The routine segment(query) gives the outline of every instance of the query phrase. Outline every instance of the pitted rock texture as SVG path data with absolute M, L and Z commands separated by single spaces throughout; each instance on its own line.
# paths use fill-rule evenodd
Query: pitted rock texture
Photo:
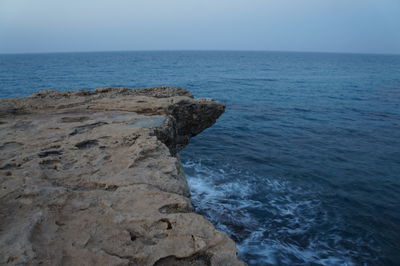
M 188 91 L 169 87 L 158 87 L 148 89 L 106 88 L 65 92 L 51 91 L 40 91 L 27 98 L 0 99 L 0 264 L 13 265 L 244 265 L 237 258 L 235 244 L 223 233 L 218 231 L 203 217 L 193 212 L 188 187 L 176 153 L 188 143 L 189 139 L 214 123 L 224 110 L 224 105 L 209 99 L 194 99 Z

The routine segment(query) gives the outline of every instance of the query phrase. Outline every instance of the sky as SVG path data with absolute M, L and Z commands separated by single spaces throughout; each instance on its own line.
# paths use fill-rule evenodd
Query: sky
M 254 50 L 377 53 L 400 54 L 400 0 L 172 0 L 28 0 L 0 0 L 0 53 L 26 53 L 45 52 L 143 50 Z

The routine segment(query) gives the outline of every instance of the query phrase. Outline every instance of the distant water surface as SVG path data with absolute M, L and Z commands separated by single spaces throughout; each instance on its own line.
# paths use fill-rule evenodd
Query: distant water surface
M 193 139 L 190 144 L 181 154 L 196 208 L 220 229 L 228 233 L 238 244 L 241 258 L 251 265 L 400 265 L 400 56 L 388 55 L 327 54 L 317 53 L 227 52 L 111 52 L 107 53 L 79 53 L 0 55 L 0 97 L 22 97 L 41 89 L 65 90 L 82 88 L 89 89 L 107 86 L 142 87 L 168 85 L 190 89 L 196 97 L 211 97 L 227 104 L 226 112 L 214 126 Z

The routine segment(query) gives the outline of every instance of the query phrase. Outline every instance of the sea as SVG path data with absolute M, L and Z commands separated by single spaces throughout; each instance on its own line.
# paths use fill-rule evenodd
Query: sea
M 218 229 L 227 233 L 237 244 L 240 258 L 250 265 L 400 265 L 400 55 L 394 55 L 242 51 L 148 51 L 144 52 L 104 52 L 36 54 L 0 54 L 0 97 L 23 97 L 41 89 L 69 90 L 74 89 L 91 89 L 108 86 L 138 88 L 166 85 L 189 89 L 195 97 L 212 98 L 226 104 L 226 111 L 215 125 L 193 138 L 180 155 L 191 191 L 193 203 L 197 211 L 211 221 Z

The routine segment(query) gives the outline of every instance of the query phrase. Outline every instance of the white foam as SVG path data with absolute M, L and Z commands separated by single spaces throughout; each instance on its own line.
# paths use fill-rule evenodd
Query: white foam
M 334 233 L 330 233 L 325 236 L 323 232 L 317 232 L 310 230 L 317 227 L 322 223 L 326 223 L 334 227 L 335 223 L 342 224 L 339 218 L 335 221 L 329 221 L 327 213 L 322 207 L 316 192 L 301 188 L 282 178 L 261 177 L 225 164 L 214 169 L 215 165 L 209 166 L 201 161 L 185 161 L 184 166 L 192 195 L 192 199 L 197 211 L 203 214 L 221 230 L 225 231 L 238 242 L 239 253 L 250 265 L 299 264 L 305 264 L 314 263 L 324 265 L 354 265 L 350 251 L 339 244 L 343 241 L 340 236 Z M 361 243 L 366 240 L 358 239 Z M 335 228 L 331 228 L 333 232 Z

